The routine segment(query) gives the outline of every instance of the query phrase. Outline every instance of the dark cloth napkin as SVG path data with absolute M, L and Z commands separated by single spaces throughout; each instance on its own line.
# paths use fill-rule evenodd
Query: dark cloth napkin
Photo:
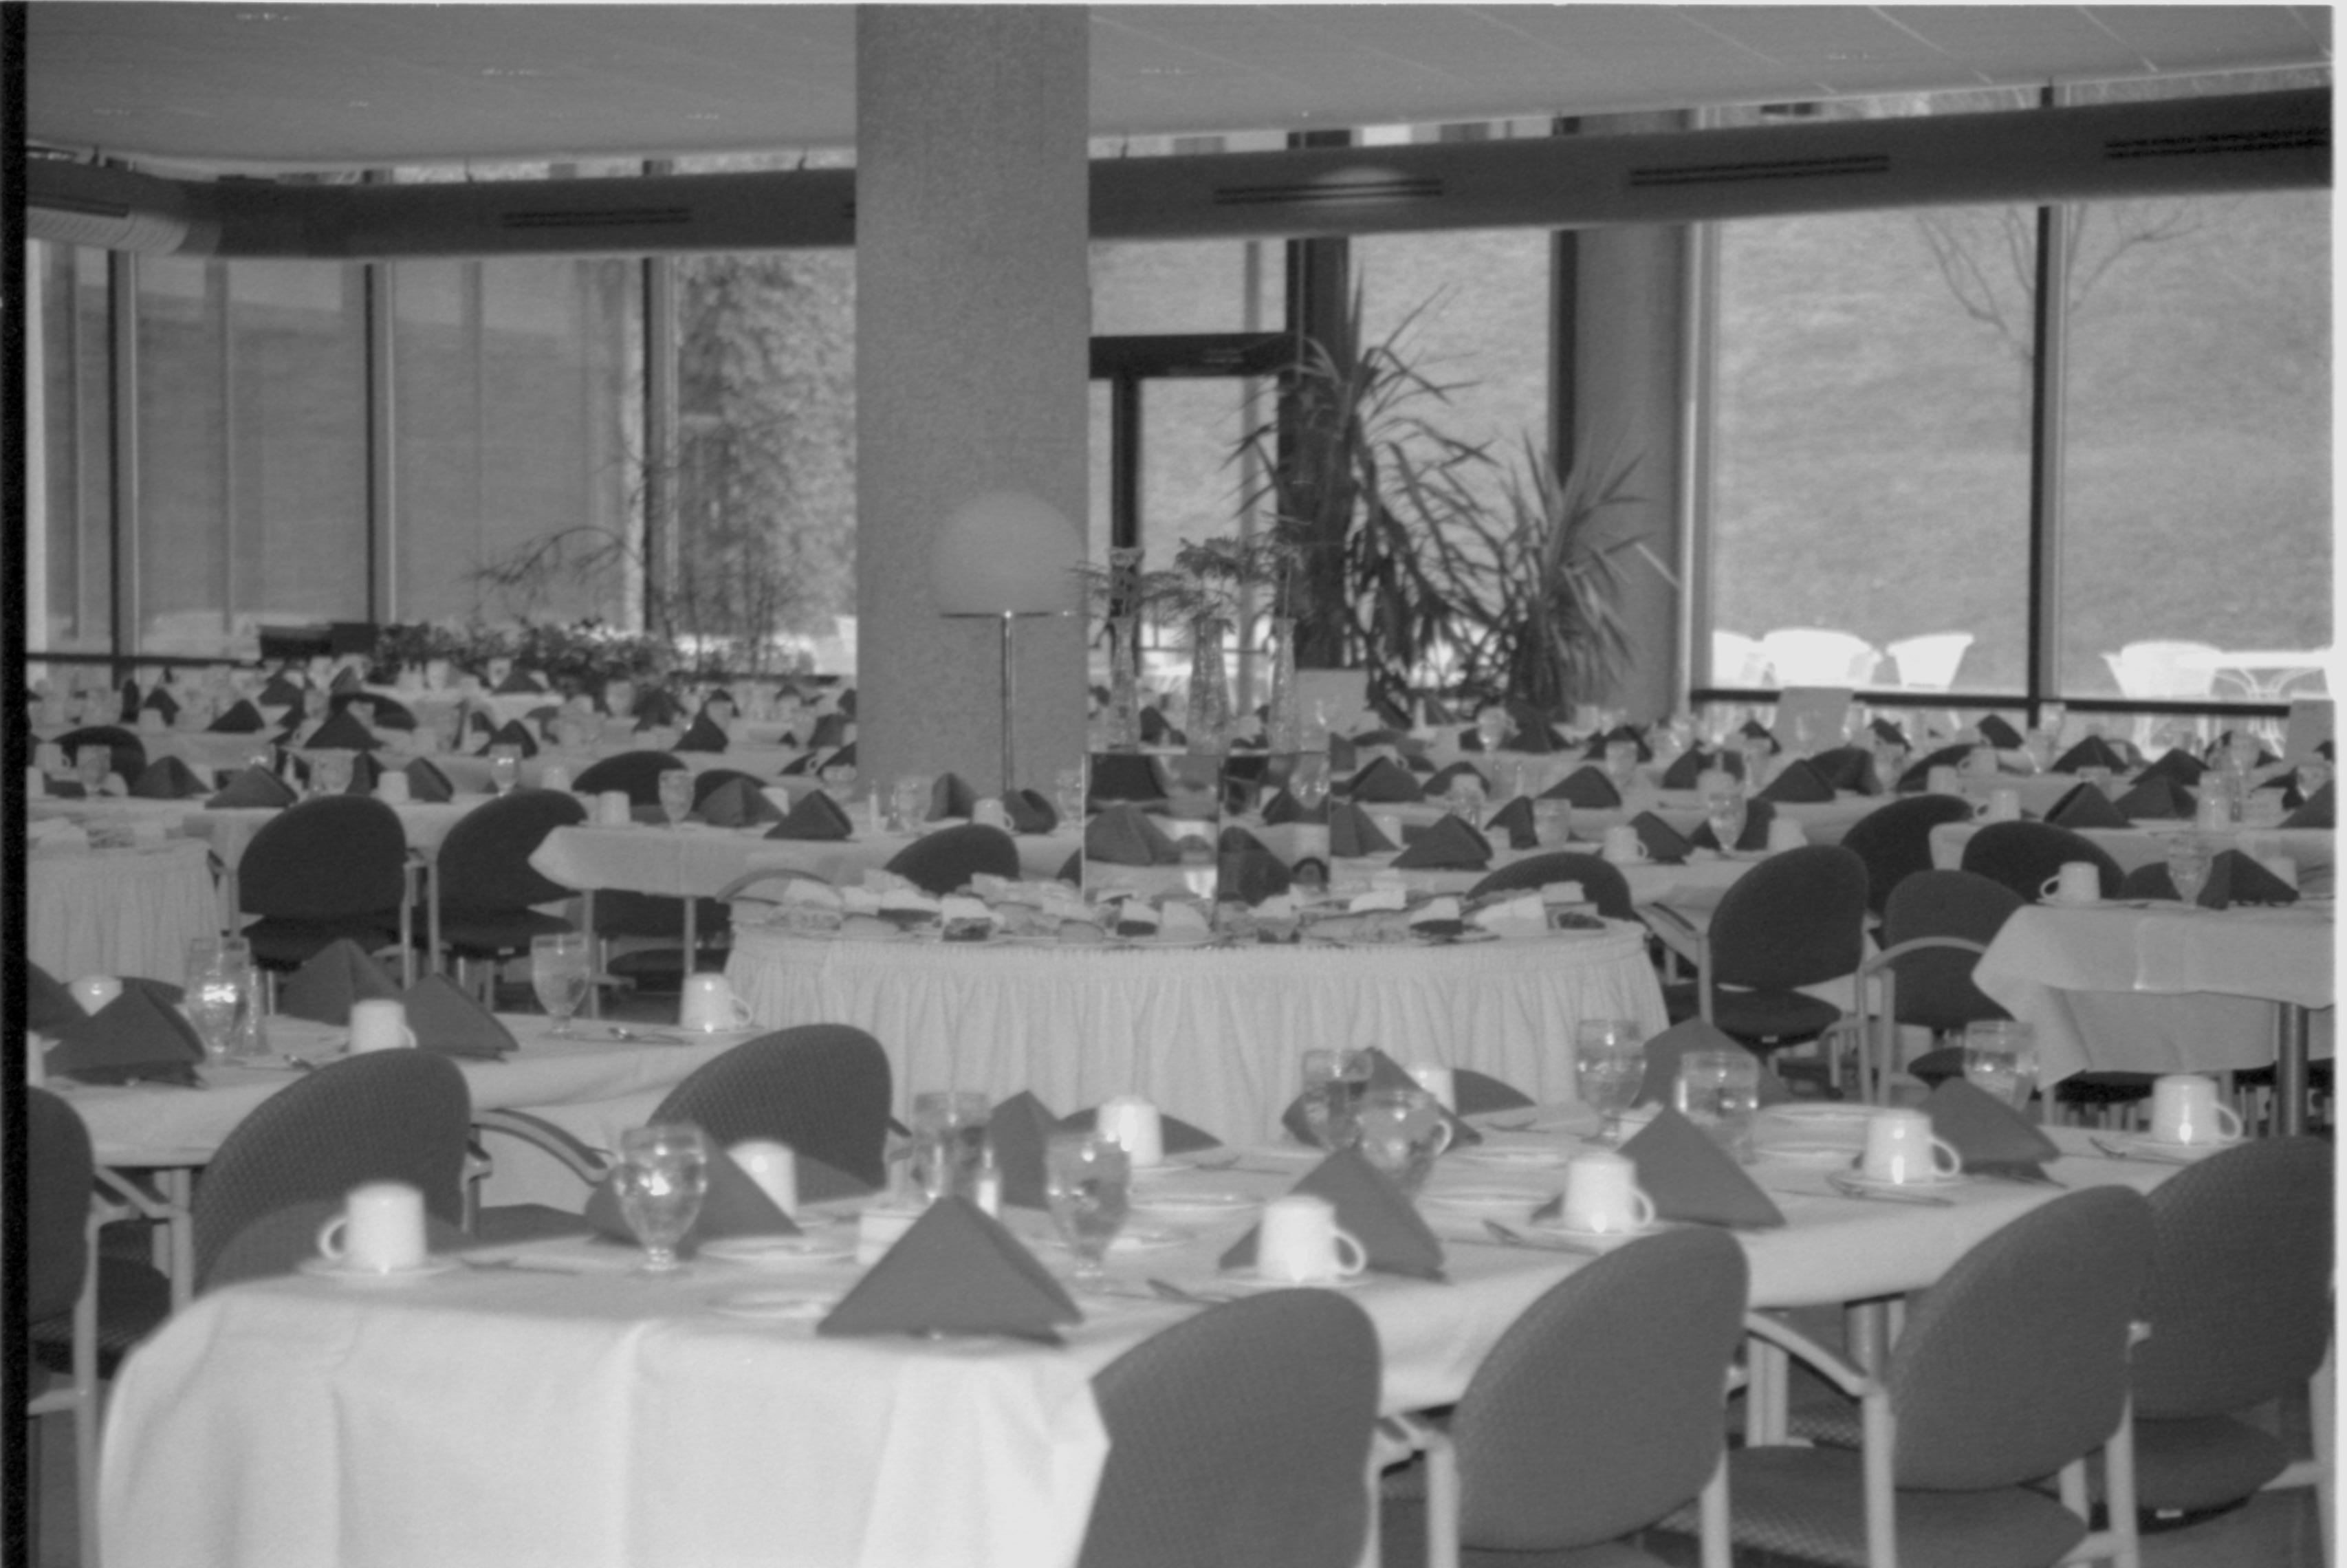
M 806 751 L 778 770 L 778 776 L 804 776 L 811 774 L 818 754 L 812 751 Z
M 1514 850 L 1529 850 L 1538 847 L 1539 843 L 1536 818 L 1532 802 L 1524 797 L 1519 796 L 1511 800 L 1485 820 L 1485 832 L 1504 832 L 1508 836 L 1510 847 Z
M 379 964 L 353 940 L 338 938 L 298 968 L 279 987 L 278 1010 L 284 1014 L 333 1026 L 347 1026 L 353 1003 L 362 999 L 401 999 L 401 988 Z
M 1008 1228 L 964 1197 L 947 1196 L 935 1201 L 820 1323 L 815 1332 L 827 1337 L 897 1334 L 1000 1335 L 1058 1344 L 1057 1325 L 1082 1322 L 1082 1314 L 1062 1286 Z
M 1358 747 L 1350 738 L 1330 734 L 1327 738 L 1327 755 L 1329 771 L 1332 775 L 1350 774 L 1358 767 Z
M 1427 796 L 1438 798 L 1444 794 L 1458 779 L 1471 776 L 1488 792 L 1491 787 L 1491 780 L 1483 772 L 1470 763 L 1460 761 L 1436 771 L 1423 782 L 1422 790 Z
M 1739 851 L 1766 849 L 1769 825 L 1775 815 L 1775 806 L 1770 801 L 1754 796 L 1747 801 L 1744 825 L 1735 846 L 1721 846 L 1708 821 L 1698 825 L 1689 839 L 1694 847 L 1718 849 L 1731 847 Z
M 2090 828 L 2115 828 L 2127 826 L 2127 818 L 2113 801 L 2092 783 L 2082 783 L 2066 792 L 2047 813 L 2045 820 L 2055 825 L 2075 830 Z
M 654 687 L 638 693 L 630 707 L 634 733 L 679 724 L 684 718 L 682 704 L 665 688 Z
M 66 986 L 36 963 L 19 955 L 13 955 L 10 961 L 23 972 L 26 1000 L 25 1028 L 36 1032 L 54 1033 L 58 1027 L 76 1022 L 87 1016 Z
M 1901 726 L 1891 721 L 1881 717 L 1870 721 L 1870 728 L 1878 737 L 1903 747 L 1910 743 Z
M 248 765 L 232 775 L 223 787 L 205 803 L 212 808 L 281 808 L 293 804 L 296 798 L 293 790 L 264 767 Z
M 264 718 L 251 700 L 240 699 L 214 719 L 208 727 L 209 733 L 256 733 L 264 727 Z
M 129 785 L 130 796 L 148 799 L 176 800 L 208 794 L 211 789 L 186 763 L 177 756 L 163 756 L 149 764 Z
M 780 824 L 785 819 L 783 814 L 751 778 L 733 778 L 712 788 L 692 815 L 705 824 L 724 827 L 748 827 L 768 823 Z
M 1154 758 L 1130 753 L 1097 754 L 1092 758 L 1088 793 L 1091 803 L 1097 804 L 1114 802 L 1153 802 L 1166 799 L 1164 784 Z
M 1726 766 L 1721 755 L 1695 747 L 1683 753 L 1666 767 L 1662 776 L 1661 787 L 1672 790 L 1690 790 L 1697 788 L 1702 772 Z
M 1928 789 L 1930 773 L 1934 767 L 1946 766 L 1963 769 L 1973 748 L 1967 744 L 1954 744 L 1936 749 L 1910 765 L 1898 781 L 1898 791 L 1906 793 Z
M 1153 745 L 1176 745 L 1187 743 L 1185 735 L 1166 718 L 1163 712 L 1153 706 L 1143 706 L 1137 716 L 1142 743 Z
M 1577 769 L 1541 794 L 1542 798 L 1566 800 L 1576 807 L 1586 809 L 1611 809 L 1622 805 L 1622 797 L 1608 776 L 1598 767 L 1585 765 Z
M 1808 759 L 1796 759 L 1785 766 L 1758 793 L 1757 799 L 1778 803 L 1829 803 L 1836 797 L 1833 786 Z
M 205 1059 L 201 1042 L 190 1022 L 156 990 L 126 981 L 120 994 L 97 1012 L 61 1022 L 53 1030 L 56 1042 L 44 1057 L 45 1071 L 92 1084 L 121 1084 L 143 1081 L 175 1083 L 193 1087 L 200 1083 L 195 1069 Z
M 817 716 L 809 738 L 809 748 L 816 750 L 839 746 L 846 743 L 848 720 L 840 713 L 833 712 Z
M 1399 847 L 1379 830 L 1364 808 L 1349 802 L 1335 802 L 1328 805 L 1327 816 L 1329 832 L 1329 852 L 1332 857 L 1358 857 L 1390 854 Z
M 518 667 L 511 670 L 507 676 L 495 689 L 495 694 L 505 695 L 538 693 L 546 690 L 544 684 L 526 670 Z
M 1848 791 L 1868 796 L 1882 794 L 1882 784 L 1876 773 L 1871 754 L 1860 747 L 1843 746 L 1820 752 L 1808 759 L 1808 764 L 1835 791 Z
M 1358 803 L 1389 804 L 1422 802 L 1426 794 L 1415 776 L 1407 769 L 1390 758 L 1379 756 L 1356 773 L 1345 786 L 1344 793 L 1349 800 Z
M 1140 866 L 1180 864 L 1183 853 L 1145 813 L 1130 804 L 1108 806 L 1095 815 L 1085 825 L 1082 853 L 1087 860 L 1113 865 Z
M 2155 778 L 2165 778 L 2188 787 L 2197 787 L 2208 769 L 2207 765 L 2183 747 L 2174 747 L 2146 766 L 2137 779 L 2137 783 Z
M 374 794 L 385 769 L 372 753 L 361 752 L 354 756 L 344 793 L 350 794 L 368 795 Z
M 1760 1064 L 1758 1102 L 1764 1106 L 1787 1102 L 1794 1097 L 1783 1080 L 1762 1059 L 1713 1024 L 1696 1017 L 1669 1027 L 1646 1041 L 1644 1050 L 1645 1072 L 1635 1104 L 1675 1105 L 1676 1076 L 1681 1057 L 1689 1050 L 1733 1050 L 1752 1057 Z
M 1371 1073 L 1363 1089 L 1364 1093 L 1390 1089 L 1417 1089 L 1421 1086 L 1405 1069 L 1380 1048 L 1369 1047 L 1367 1052 L 1371 1067 Z M 1439 1106 L 1440 1114 L 1450 1129 L 1450 1140 L 1447 1149 L 1460 1149 L 1484 1142 L 1482 1133 L 1449 1108 Z
M 705 709 L 696 714 L 673 748 L 676 752 L 695 752 L 708 753 L 718 753 L 725 752 L 729 743 L 727 735 L 710 716 Z
M 1638 760 L 1643 764 L 1653 761 L 1653 750 L 1645 735 L 1635 727 L 1625 723 L 1592 737 L 1584 748 L 1583 755 L 1590 760 L 1602 762 L 1613 742 L 1627 741 L 1636 744 Z
M 83 799 L 88 797 L 88 792 L 79 781 L 76 780 L 53 777 L 46 780 L 44 787 L 46 797 L 56 799 Z
M 2026 1180 L 2044 1177 L 2044 1163 L 2059 1158 L 2062 1151 L 2038 1128 L 2009 1105 L 1959 1075 L 1941 1081 L 1922 1104 L 1935 1133 L 1956 1150 L 1967 1173 L 2012 1176 Z
M 786 815 L 764 835 L 770 839 L 844 840 L 852 835 L 852 824 L 846 811 L 828 794 L 817 789 L 799 797 Z
M 1262 841 L 1245 828 L 1234 825 L 1224 826 L 1217 837 L 1215 848 L 1218 856 L 1228 856 L 1250 852 L 1269 853 Z
M 2122 794 L 2112 804 L 2131 821 L 2189 819 L 2195 815 L 2195 800 L 2189 790 L 2168 778 L 2155 778 L 2139 782 Z
M 1434 1280 L 1443 1279 L 1443 1246 L 1406 1194 L 1368 1162 L 1355 1147 L 1334 1152 L 1300 1180 L 1291 1191 L 1325 1197 L 1335 1208 L 1337 1227 L 1352 1235 L 1361 1246 L 1371 1269 Z M 1253 1227 L 1221 1256 L 1220 1266 L 1226 1269 L 1252 1268 L 1255 1264 L 1258 1227 Z
M 1195 1125 L 1160 1112 L 1161 1149 L 1168 1156 L 1198 1152 L 1222 1147 L 1222 1142 Z M 1098 1107 L 1075 1112 L 1060 1119 L 1056 1125 L 1059 1132 L 1091 1132 L 1097 1126 Z
M 153 711 L 162 715 L 166 725 L 175 722 L 179 712 L 179 705 L 165 687 L 158 686 L 149 692 L 139 705 L 139 711 Z
M 299 704 L 302 698 L 302 686 L 282 672 L 272 676 L 265 684 L 257 700 L 261 704 L 270 706 Z
M 398 996 L 419 1049 L 452 1056 L 497 1061 L 518 1048 L 515 1039 L 503 1023 L 446 975 L 426 975 Z
M 358 670 L 347 664 L 335 671 L 329 682 L 328 690 L 332 694 L 358 691 L 364 682 Z
M 1636 1164 L 1639 1184 L 1654 1203 L 1658 1218 L 1741 1227 L 1778 1226 L 1787 1223 L 1780 1210 L 1727 1151 L 1675 1108 L 1665 1105 L 1645 1127 L 1624 1143 L 1621 1152 Z
M 856 745 L 853 741 L 824 758 L 817 770 L 819 774 L 841 768 L 852 770 L 857 766 Z
M 1652 861 L 1657 864 L 1682 864 L 1695 845 L 1668 823 L 1651 811 L 1641 811 L 1630 823 Z
M 926 820 L 935 822 L 957 818 L 970 818 L 974 814 L 978 796 L 974 788 L 956 773 L 949 771 L 939 775 L 933 783 Z
M 512 745 L 518 748 L 521 756 L 526 759 L 535 757 L 538 749 L 537 743 L 525 723 L 519 720 L 508 720 L 492 733 L 490 745 Z
M 2334 781 L 2328 781 L 2301 806 L 2285 819 L 2282 825 L 2289 828 L 2335 828 Z
M 1981 717 L 1975 728 L 1983 742 L 2000 750 L 2020 749 L 2024 743 L 2024 736 L 2008 721 L 1994 712 Z
M 712 1149 L 708 1166 L 707 1188 L 694 1223 L 682 1240 L 688 1246 L 730 1236 L 793 1235 L 802 1234 L 800 1227 L 778 1206 L 751 1175 L 721 1149 Z M 631 1244 L 636 1238 L 625 1220 L 614 1177 L 607 1177 L 592 1191 L 583 1217 L 598 1234 Z
M 1325 824 L 1328 819 L 1328 805 L 1325 799 L 1317 806 L 1308 810 L 1302 805 L 1289 790 L 1283 787 L 1265 804 L 1262 817 L 1268 826 L 1295 822 Z
M 989 1113 L 986 1134 L 1000 1177 L 1002 1203 L 1037 1210 L 1048 1208 L 1045 1151 L 1049 1139 L 1059 1124 L 1055 1114 L 1030 1091 L 1021 1091 L 997 1103 Z
M 2214 856 L 2198 902 L 2208 908 L 2223 909 L 2234 905 L 2292 905 L 2299 900 L 2299 892 L 2239 849 L 2226 849 Z
M 1747 739 L 1763 742 L 1768 745 L 1772 754 L 1782 752 L 1783 747 L 1771 730 L 1757 719 L 1747 719 L 1740 728 L 1739 733 Z
M 1014 833 L 1030 835 L 1049 835 L 1059 826 L 1059 816 L 1055 805 L 1038 790 L 1019 787 L 1003 797 L 1004 810 Z
M 2109 769 L 2115 773 L 2124 772 L 2129 766 L 2126 757 L 2102 736 L 2089 735 L 2064 752 L 2054 763 L 2050 771 L 2074 774 L 2087 768 Z
M 375 749 L 381 743 L 359 720 L 345 711 L 330 713 L 302 744 L 312 749 L 333 749 L 363 752 Z
M 1549 715 L 1527 702 L 1510 699 L 1502 704 L 1515 725 L 1515 733 L 1509 738 L 1507 749 L 1532 754 L 1549 754 L 1558 750 L 1558 743 Z
M 1492 853 L 1489 840 L 1456 815 L 1448 815 L 1413 836 L 1405 832 L 1409 844 L 1391 864 L 1395 869 L 1481 869 L 1488 866 Z
M 455 792 L 452 783 L 437 765 L 426 758 L 415 758 L 408 763 L 404 771 L 408 780 L 410 797 L 415 800 L 426 803 L 446 803 L 453 798 Z

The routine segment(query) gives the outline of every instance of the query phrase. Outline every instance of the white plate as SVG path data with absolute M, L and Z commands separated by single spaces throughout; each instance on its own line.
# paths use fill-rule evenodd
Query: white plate
M 1756 1154 L 1761 1159 L 1804 1168 L 1841 1170 L 1849 1167 L 1852 1146 L 1847 1143 L 1797 1141 L 1762 1142 L 1756 1144 Z
M 2155 1158 L 2197 1160 L 2235 1146 L 2245 1140 L 2213 1141 L 2186 1143 L 2165 1141 L 2146 1134 L 2119 1134 L 2103 1139 L 2114 1147 L 2138 1153 Z
M 1462 1214 L 1499 1217 L 1528 1215 L 1532 1208 L 1555 1195 L 1543 1188 L 1500 1184 L 1458 1185 L 1425 1190 L 1419 1196 L 1420 1204 Z
M 1306 1282 L 1267 1278 L 1251 1267 L 1227 1272 L 1217 1276 L 1215 1284 L 1241 1290 L 1258 1290 L 1309 1288 L 1350 1289 L 1366 1283 L 1367 1273 L 1338 1276 L 1318 1281 Z
M 1241 1216 L 1258 1207 L 1261 1200 L 1233 1192 L 1205 1191 L 1198 1192 L 1170 1192 L 1137 1196 L 1132 1200 L 1133 1210 L 1163 1219 L 1198 1224 L 1211 1224 Z
M 1173 1227 L 1128 1225 L 1112 1241 L 1108 1249 L 1110 1255 L 1127 1255 L 1164 1250 L 1183 1245 L 1194 1239 L 1190 1232 Z
M 396 1285 L 442 1275 L 457 1268 L 460 1265 L 454 1257 L 432 1255 L 415 1267 L 387 1271 L 369 1270 L 352 1266 L 347 1261 L 317 1256 L 303 1259 L 297 1267 L 302 1274 L 357 1285 Z
M 1528 1234 L 1534 1237 L 1548 1235 L 1585 1243 L 1609 1243 L 1624 1241 L 1650 1234 L 1661 1227 L 1660 1224 L 1623 1230 L 1594 1231 L 1567 1226 L 1557 1221 L 1542 1221 L 1530 1226 Z
M 1861 1136 L 1876 1112 L 1874 1107 L 1824 1103 L 1781 1103 L 1759 1109 L 1756 1115 L 1762 1120 L 1799 1125 L 1809 1133 L 1847 1132 Z
M 851 1237 L 805 1235 L 742 1236 L 715 1239 L 700 1245 L 698 1256 L 752 1267 L 791 1268 L 843 1261 L 853 1256 L 856 1248 Z
M 1501 1168 L 1528 1169 L 1552 1169 L 1564 1167 L 1573 1156 L 1572 1151 L 1551 1144 L 1499 1143 L 1488 1143 L 1455 1151 L 1449 1157 L 1461 1163 Z
M 1870 1176 L 1860 1170 L 1848 1170 L 1835 1179 L 1860 1190 L 1893 1194 L 1921 1192 L 1929 1193 L 1966 1184 L 1972 1178 L 1962 1173 L 1948 1174 L 1934 1173 L 1903 1182 L 1890 1182 Z
M 839 1299 L 835 1295 L 783 1290 L 753 1290 L 738 1292 L 712 1301 L 712 1309 L 726 1316 L 759 1321 L 815 1320 L 827 1315 Z

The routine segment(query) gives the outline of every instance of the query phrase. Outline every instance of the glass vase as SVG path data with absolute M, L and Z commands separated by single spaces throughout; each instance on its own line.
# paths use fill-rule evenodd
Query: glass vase
M 1136 615 L 1116 615 L 1109 618 L 1110 661 L 1110 693 L 1102 717 L 1105 749 L 1136 751 L 1141 743 L 1138 693 L 1140 626 Z
M 1230 702 L 1223 643 L 1225 621 L 1202 618 L 1193 623 L 1191 640 L 1192 664 L 1188 687 L 1185 729 L 1189 752 L 1199 754 L 1221 754 L 1227 752 L 1231 723 Z
M 1304 750 L 1304 727 L 1296 667 L 1295 622 L 1292 618 L 1276 617 L 1268 621 L 1266 656 L 1269 692 L 1266 729 L 1267 750 L 1274 754 L 1293 754 Z

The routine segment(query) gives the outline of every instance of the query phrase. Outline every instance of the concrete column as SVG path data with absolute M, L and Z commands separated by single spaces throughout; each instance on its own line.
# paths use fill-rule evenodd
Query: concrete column
M 958 504 L 986 490 L 1031 491 L 1084 528 L 1088 498 L 1088 16 L 1081 6 L 875 5 L 858 7 L 856 227 L 858 736 L 859 789 L 882 788 L 902 773 L 956 770 L 986 793 L 999 781 L 1001 752 L 999 622 L 940 618 L 930 600 L 928 556 L 936 530 Z M 1053 770 L 1077 762 L 1084 747 L 1084 623 L 1074 618 L 1018 620 L 1016 754 L 1021 784 L 1048 789 Z

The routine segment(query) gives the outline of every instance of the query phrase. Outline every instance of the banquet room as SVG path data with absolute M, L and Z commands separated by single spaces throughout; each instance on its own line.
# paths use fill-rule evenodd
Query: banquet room
M 2335 934 L 2330 12 L 2274 5 L 351 5 L 46 0 L 0 9 L 0 66 L 22 113 L 7 289 L 24 373 L 7 430 L 20 613 L 9 1139 L 20 1429 L 0 1551 L 42 1568 L 177 1565 L 1676 1564 L 1717 1568 L 2306 1568 L 2332 1560 Z

